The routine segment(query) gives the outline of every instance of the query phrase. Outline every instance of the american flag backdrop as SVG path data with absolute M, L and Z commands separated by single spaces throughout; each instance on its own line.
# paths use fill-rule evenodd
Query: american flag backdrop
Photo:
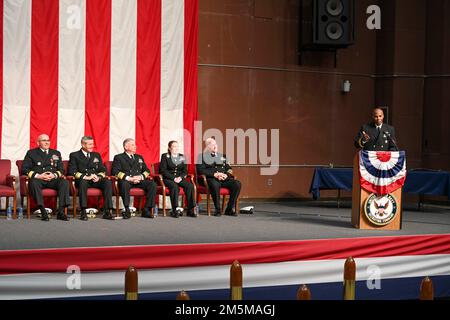
M 80 138 L 84 135 L 92 135 L 104 160 L 112 159 L 116 153 L 123 152 L 122 141 L 128 137 L 135 138 L 138 148 L 137 152 L 143 155 L 148 164 L 159 161 L 161 153 L 166 151 L 168 140 L 179 140 L 181 150 L 190 155 L 192 143 L 183 129 L 192 132 L 194 121 L 197 117 L 197 50 L 198 28 L 198 0 L 0 0 L 0 15 L 2 22 L 0 29 L 0 94 L 1 158 L 15 160 L 24 158 L 27 149 L 36 147 L 37 135 L 47 133 L 51 139 L 51 147 L 60 150 L 64 159 L 68 159 L 69 153 L 80 148 Z

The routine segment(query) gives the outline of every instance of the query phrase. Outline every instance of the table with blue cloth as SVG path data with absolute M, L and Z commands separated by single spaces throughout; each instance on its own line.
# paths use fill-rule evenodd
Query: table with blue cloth
M 405 193 L 417 194 L 421 196 L 426 195 L 446 196 L 450 201 L 450 172 L 433 170 L 415 169 L 407 170 L 407 174 L 403 191 Z M 353 175 L 353 168 L 316 168 L 313 177 L 311 184 L 310 191 L 313 195 L 313 199 L 320 199 L 320 190 L 338 190 L 338 196 L 340 199 L 340 190 L 352 191 Z

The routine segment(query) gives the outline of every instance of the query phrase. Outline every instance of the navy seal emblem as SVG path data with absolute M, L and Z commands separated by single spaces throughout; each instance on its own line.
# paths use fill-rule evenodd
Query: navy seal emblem
M 393 195 L 389 194 L 382 196 L 378 196 L 372 193 L 366 200 L 364 207 L 364 211 L 367 218 L 370 222 L 378 226 L 384 226 L 389 224 L 394 218 L 398 210 L 397 201 Z

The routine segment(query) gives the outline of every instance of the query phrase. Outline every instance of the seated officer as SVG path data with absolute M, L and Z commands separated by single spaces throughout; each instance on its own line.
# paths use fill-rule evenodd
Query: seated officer
M 86 211 L 87 207 L 87 194 L 88 188 L 98 188 L 102 190 L 104 200 L 103 215 L 103 219 L 113 219 L 111 212 L 112 206 L 112 184 L 106 177 L 106 169 L 102 161 L 101 155 L 97 152 L 93 152 L 94 146 L 94 141 L 92 137 L 88 136 L 84 136 L 81 140 L 82 149 L 71 153 L 69 157 L 68 174 L 75 177 L 75 183 L 78 190 L 80 207 L 82 208 L 80 219 L 84 221 L 88 220 Z
M 220 188 L 223 187 L 229 189 L 230 193 L 228 204 L 225 211 L 225 214 L 235 216 L 237 215 L 234 208 L 241 189 L 241 183 L 233 177 L 232 169 L 227 160 L 225 155 L 217 152 L 218 149 L 216 141 L 212 138 L 206 139 L 207 152 L 202 155 L 201 163 L 196 165 L 198 175 L 206 175 L 207 182 L 211 193 L 215 208 L 215 216 L 221 216 L 220 203 Z
M 181 213 L 177 208 L 178 204 L 179 187 L 183 188 L 187 199 L 188 207 L 187 216 L 196 217 L 198 216 L 194 211 L 196 204 L 194 194 L 194 187 L 192 183 L 186 180 L 188 173 L 186 161 L 183 155 L 178 153 L 178 145 L 177 141 L 170 141 L 168 145 L 169 148 L 167 153 L 162 154 L 159 168 L 159 172 L 163 177 L 164 184 L 169 188 L 172 210 L 171 215 L 177 219 Z
M 28 187 L 31 195 L 36 202 L 41 213 L 41 219 L 44 221 L 49 221 L 48 215 L 45 209 L 42 193 L 42 188 L 48 188 L 57 190 L 58 196 L 59 208 L 57 214 L 57 220 L 69 221 L 69 219 L 65 213 L 65 210 L 68 206 L 70 202 L 69 193 L 69 182 L 63 178 L 64 174 L 64 167 L 60 152 L 50 148 L 50 140 L 49 136 L 45 134 L 41 134 L 37 139 L 38 148 L 32 149 L 27 152 L 22 164 L 22 174 L 27 175 L 29 179 Z
M 136 148 L 135 139 L 128 138 L 123 141 L 124 152 L 115 156 L 112 165 L 112 175 L 117 176 L 119 189 L 125 209 L 125 213 L 123 215 L 124 219 L 130 219 L 131 215 L 129 207 L 130 201 L 130 188 L 140 188 L 144 190 L 146 195 L 145 212 L 141 216 L 148 218 L 154 218 L 153 209 L 155 204 L 156 188 L 155 182 L 147 179 L 150 175 L 150 172 L 142 156 L 136 154 Z

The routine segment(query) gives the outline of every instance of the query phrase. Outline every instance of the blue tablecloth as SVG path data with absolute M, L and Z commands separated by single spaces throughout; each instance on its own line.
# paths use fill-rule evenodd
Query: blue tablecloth
M 447 196 L 450 201 L 450 172 L 442 171 L 412 170 L 407 172 L 405 184 L 402 192 L 423 195 L 440 195 Z M 310 189 L 314 199 L 320 199 L 320 190 L 333 189 L 352 190 L 353 168 L 317 168 L 315 170 Z

